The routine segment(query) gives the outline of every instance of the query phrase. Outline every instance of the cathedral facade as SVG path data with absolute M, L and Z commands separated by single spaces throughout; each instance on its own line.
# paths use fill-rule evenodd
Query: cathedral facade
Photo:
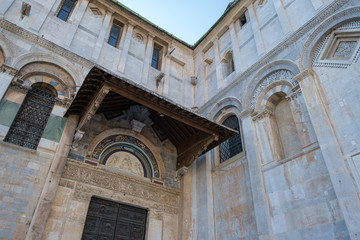
M 358 0 L 233 0 L 221 17 L 197 43 L 190 45 L 167 32 L 115 0 L 8 0 L 0 3 L 0 239 L 40 239 L 63 240 L 91 239 L 204 240 L 273 239 L 360 239 L 360 47 L 360 4 Z

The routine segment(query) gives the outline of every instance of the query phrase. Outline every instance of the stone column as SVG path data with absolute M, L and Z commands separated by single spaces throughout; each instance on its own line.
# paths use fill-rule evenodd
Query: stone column
M 251 184 L 251 189 L 253 198 L 254 206 L 254 211 L 259 239 L 269 239 L 272 234 L 270 215 L 270 210 L 268 199 L 266 195 L 266 191 L 265 184 L 263 178 L 263 174 L 261 170 L 262 163 L 261 162 L 261 155 L 259 149 L 259 144 L 256 135 L 256 131 L 255 127 L 254 122 L 249 115 L 241 118 L 243 129 L 244 142 L 249 169 L 250 180 Z
M 4 18 L 5 13 L 6 13 L 11 6 L 15 1 L 16 0 L 7 0 L 5 1 L 0 1 L 0 18 Z
M 113 13 L 111 10 L 110 12 L 107 8 L 106 13 L 106 14 L 103 20 L 102 26 L 99 34 L 95 45 L 93 50 L 91 58 L 95 59 L 96 61 L 99 57 L 101 50 L 106 38 L 106 34 L 108 31 L 110 27 L 110 23 Z
M 355 183 L 352 177 L 338 139 L 331 121 L 326 102 L 323 100 L 327 98 L 323 94 L 321 84 L 319 80 L 313 73 L 312 70 L 307 70 L 294 77 L 300 84 L 314 128 L 328 171 L 335 192 L 351 239 L 355 240 L 360 238 L 360 202 Z
M 146 85 L 147 83 L 149 70 L 151 65 L 152 56 L 153 52 L 153 44 L 154 38 L 155 36 L 151 34 L 148 34 L 146 49 L 145 54 L 144 62 L 142 70 L 141 81 L 142 84 Z
M 248 11 L 250 18 L 248 24 L 251 24 L 251 26 L 253 33 L 257 50 L 259 56 L 265 53 L 266 49 L 265 50 L 265 46 L 260 29 L 260 28 L 257 16 L 255 10 L 254 4 L 253 3 L 249 6 Z
M 229 29 L 231 38 L 233 54 L 233 59 L 234 63 L 235 71 L 237 74 L 241 72 L 242 70 L 242 66 L 240 58 L 240 49 L 239 45 L 238 36 L 235 29 L 234 24 L 235 26 L 235 22 L 231 22 L 229 26 Z
M 277 126 L 275 121 L 273 118 L 272 114 L 269 110 L 265 110 L 265 111 L 259 114 L 254 118 L 255 122 L 256 130 L 260 147 L 260 152 L 263 165 L 269 163 L 273 161 L 278 161 L 284 158 L 284 156 L 281 144 Z
M 45 183 L 37 206 L 34 213 L 26 238 L 26 240 L 36 240 L 41 239 L 47 220 L 51 210 L 52 206 L 60 180 L 70 149 L 76 128 L 79 120 L 79 116 L 75 115 L 70 115 L 67 120 L 67 122 L 55 155 L 52 163 Z
M 292 31 L 292 28 L 290 20 L 288 17 L 284 7 L 283 1 L 281 0 L 272 0 L 281 25 L 283 32 L 284 36 L 285 35 Z
M 17 70 L 7 66 L 3 64 L 1 67 L 0 78 L 0 98 L 1 100 L 4 96 L 10 84 L 17 72 Z
M 124 42 L 123 48 L 121 54 L 120 62 L 118 66 L 118 71 L 122 73 L 125 71 L 126 62 L 128 54 L 131 41 L 132 37 L 132 35 L 135 24 L 129 21 L 127 25 L 127 29 Z
M 223 86 L 223 82 L 222 71 L 220 51 L 219 46 L 219 42 L 217 36 L 216 39 L 214 41 L 214 63 L 212 64 L 215 64 L 216 72 L 217 89 L 221 89 Z
M 80 4 L 76 10 L 77 6 L 75 6 L 75 8 L 73 12 L 69 18 L 68 21 L 69 22 L 68 27 L 66 32 L 67 34 L 64 40 L 64 46 L 65 44 L 68 48 L 71 45 L 72 41 L 85 12 L 87 7 L 89 3 L 89 0 L 82 0 Z
M 32 24 L 30 28 L 36 32 L 39 32 L 42 26 L 49 14 L 51 10 L 56 2 L 56 0 L 46 0 L 48 1 L 44 1 L 44 3 L 42 11 L 36 13 L 36 17 L 34 23 Z

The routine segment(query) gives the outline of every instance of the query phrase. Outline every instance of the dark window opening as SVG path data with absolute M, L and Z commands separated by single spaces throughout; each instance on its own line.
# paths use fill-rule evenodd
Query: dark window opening
M 24 147 L 32 149 L 36 149 L 40 140 L 54 105 L 56 96 L 54 89 L 50 89 L 51 86 L 44 87 L 43 84 L 39 84 L 32 87 L 27 94 L 4 140 L 4 141 Z
M 239 18 L 240 24 L 241 27 L 245 25 L 247 23 L 247 19 L 245 13 Z
M 63 20 L 63 21 L 67 21 L 68 18 L 72 10 L 75 5 L 76 1 L 74 0 L 64 0 L 64 1 L 57 15 L 57 17 Z
M 157 45 L 154 45 L 154 47 L 153 52 L 151 65 L 152 67 L 157 69 L 160 70 L 160 57 L 161 47 Z
M 221 163 L 225 161 L 239 153 L 243 151 L 242 145 L 241 138 L 239 123 L 238 118 L 235 116 L 230 116 L 223 122 L 223 126 L 224 125 L 235 130 L 239 132 L 238 134 L 232 137 L 226 141 L 222 143 L 219 147 L 220 155 L 220 163 Z
M 114 22 L 111 29 L 108 41 L 108 44 L 112 45 L 113 47 L 117 47 L 119 43 L 122 28 L 120 23 L 114 21 Z

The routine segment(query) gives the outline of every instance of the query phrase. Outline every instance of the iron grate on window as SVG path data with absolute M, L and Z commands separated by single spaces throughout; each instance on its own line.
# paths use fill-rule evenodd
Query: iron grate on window
M 42 86 L 34 86 L 27 94 L 24 101 L 19 110 L 4 140 L 4 141 L 24 147 L 32 149 L 36 149 L 40 140 L 53 107 L 55 102 L 56 97 L 52 90 Z
M 243 151 L 243 147 L 242 146 L 240 130 L 238 118 L 235 116 L 229 116 L 222 124 L 233 129 L 239 132 L 240 133 L 236 135 L 227 140 L 221 144 L 220 144 L 219 148 L 220 156 L 220 161 L 221 163 L 241 152 Z

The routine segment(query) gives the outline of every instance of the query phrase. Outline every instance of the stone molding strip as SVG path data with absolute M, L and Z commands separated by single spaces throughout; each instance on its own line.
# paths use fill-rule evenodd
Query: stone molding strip
M 76 62 L 87 68 L 91 68 L 96 64 L 91 61 L 76 54 L 52 42 L 37 35 L 36 34 L 24 29 L 6 20 L 2 19 L 0 19 L 0 28 L 1 28 L 17 35 L 30 42 L 34 43 L 34 45 L 38 45 L 48 50 L 74 62 Z
M 270 51 L 246 70 L 234 81 L 226 87 L 220 91 L 210 100 L 200 107 L 198 111 L 199 113 L 204 112 L 204 110 L 213 105 L 221 99 L 225 94 L 231 90 L 242 81 L 246 79 L 254 73 L 258 72 L 258 66 L 264 66 L 270 63 L 274 57 L 275 57 L 295 42 L 305 36 L 309 31 L 315 27 L 321 22 L 333 14 L 350 0 L 338 0 L 331 3 L 318 14 L 312 18 L 306 23 L 287 38 L 278 44 L 275 48 Z
M 294 155 L 284 159 L 277 161 L 275 160 L 262 166 L 262 172 L 265 172 L 272 169 L 276 167 L 284 164 L 288 162 L 296 159 L 300 157 L 305 156 L 310 153 L 312 152 L 320 149 L 319 143 L 317 142 L 314 143 L 304 149 L 300 152 Z

